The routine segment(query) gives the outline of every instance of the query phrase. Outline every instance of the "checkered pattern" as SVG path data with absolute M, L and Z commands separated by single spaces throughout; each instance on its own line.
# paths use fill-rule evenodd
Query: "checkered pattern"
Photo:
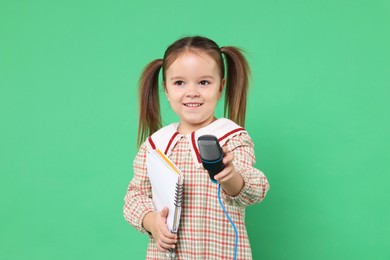
M 233 259 L 235 235 L 231 225 L 224 214 L 219 204 L 217 196 L 217 185 L 211 182 L 206 170 L 196 168 L 193 158 L 190 153 L 190 141 L 186 136 L 182 136 L 173 148 L 170 158 L 181 170 L 184 175 L 184 187 L 182 211 L 178 234 L 178 241 L 176 249 L 177 259 Z M 239 237 L 237 259 L 252 259 L 251 250 L 245 225 L 245 207 L 262 201 L 269 188 L 268 182 L 264 174 L 253 166 L 255 162 L 253 147 L 253 143 L 248 134 L 244 133 L 233 137 L 226 143 L 230 151 L 234 153 L 234 159 L 233 163 L 237 172 L 241 174 L 245 183 L 243 190 L 236 197 L 231 197 L 222 191 L 221 194 L 227 211 L 238 229 Z M 147 213 L 154 210 L 150 183 L 147 176 L 146 163 L 146 145 L 144 143 L 134 161 L 134 176 L 129 185 L 125 199 L 124 212 L 125 219 L 139 231 L 148 234 L 142 225 L 142 220 Z M 166 259 L 165 254 L 159 251 L 153 238 L 151 237 L 148 247 L 146 259 Z

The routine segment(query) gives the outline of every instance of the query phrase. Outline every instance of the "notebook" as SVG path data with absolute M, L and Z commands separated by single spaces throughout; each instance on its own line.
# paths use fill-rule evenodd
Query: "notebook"
M 147 163 L 147 169 L 152 188 L 152 197 L 155 208 L 157 211 L 161 211 L 164 207 L 168 207 L 167 225 L 169 230 L 173 233 L 177 233 L 180 220 L 183 190 L 183 175 L 176 165 L 163 153 L 158 149 L 154 150 L 148 150 L 146 159 Z

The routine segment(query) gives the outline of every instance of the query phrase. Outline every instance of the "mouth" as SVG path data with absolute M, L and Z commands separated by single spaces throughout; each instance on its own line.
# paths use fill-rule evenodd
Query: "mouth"
M 194 108 L 199 107 L 203 105 L 203 103 L 183 103 L 183 105 L 190 108 Z

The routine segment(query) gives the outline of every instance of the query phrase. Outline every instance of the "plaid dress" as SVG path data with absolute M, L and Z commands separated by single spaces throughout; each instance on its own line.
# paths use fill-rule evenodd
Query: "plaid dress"
M 218 185 L 211 182 L 207 171 L 199 167 L 199 162 L 194 162 L 193 149 L 193 133 L 188 135 L 182 135 L 176 132 L 174 144 L 170 146 L 169 157 L 181 170 L 184 176 L 184 186 L 183 199 L 176 251 L 177 259 L 232 259 L 234 254 L 235 232 L 220 206 L 217 195 Z M 241 192 L 236 197 L 231 197 L 221 189 L 221 196 L 226 209 L 230 217 L 235 224 L 239 235 L 238 242 L 237 259 L 253 259 L 245 225 L 245 207 L 259 202 L 263 200 L 269 188 L 268 181 L 262 172 L 253 167 L 255 160 L 252 140 L 244 130 L 235 135 L 225 136 L 224 144 L 228 146 L 229 151 L 233 152 L 234 156 L 233 164 L 236 170 L 243 178 L 245 184 Z M 134 176 L 130 183 L 125 197 L 124 214 L 126 220 L 139 231 L 149 235 L 143 227 L 142 222 L 146 214 L 154 210 L 151 188 L 146 169 L 146 152 L 150 147 L 150 140 L 142 145 L 134 161 Z M 158 250 L 154 239 L 150 237 L 146 259 L 166 259 L 165 253 Z M 164 132 L 164 128 L 158 130 Z

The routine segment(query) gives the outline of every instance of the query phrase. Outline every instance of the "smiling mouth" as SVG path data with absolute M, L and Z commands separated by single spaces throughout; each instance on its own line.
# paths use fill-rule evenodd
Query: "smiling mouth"
M 204 103 L 184 103 L 183 105 L 187 107 L 199 107 Z

